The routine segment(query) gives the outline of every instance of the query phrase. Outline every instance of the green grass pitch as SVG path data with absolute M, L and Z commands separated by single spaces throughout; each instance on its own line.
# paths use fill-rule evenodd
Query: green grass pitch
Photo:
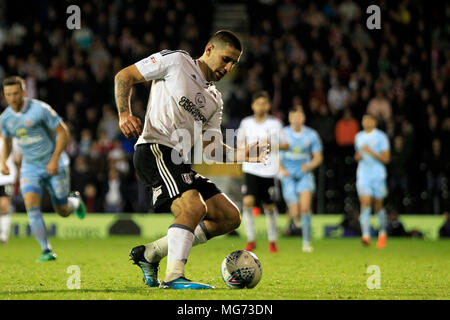
M 245 246 L 245 239 L 241 225 L 241 237 L 222 236 L 211 240 L 207 243 L 193 248 L 186 269 L 186 276 L 194 280 L 214 285 L 216 290 L 166 290 L 145 287 L 140 270 L 128 260 L 128 253 L 133 246 L 149 242 L 154 239 L 125 236 L 95 239 L 51 239 L 52 245 L 58 255 L 57 261 L 42 263 L 35 262 L 41 252 L 34 238 L 12 238 L 6 246 L 0 246 L 0 300 L 42 299 L 121 300 L 134 299 L 157 300 L 255 300 L 376 299 L 450 299 L 450 240 L 388 239 L 388 247 L 382 251 L 374 247 L 363 248 L 357 238 L 317 240 L 313 242 L 314 253 L 301 253 L 301 238 L 279 238 L 279 253 L 271 254 L 267 253 L 267 240 L 264 233 L 260 232 L 255 253 L 260 259 L 263 269 L 262 279 L 255 289 L 229 290 L 221 279 L 220 264 L 226 255 Z M 67 268 L 73 265 L 80 267 L 81 288 L 71 290 L 66 286 L 71 274 L 67 273 Z M 378 265 L 380 272 L 380 289 L 368 289 L 367 282 L 372 275 L 367 272 L 370 265 Z M 165 274 L 165 258 L 160 267 L 160 279 Z M 264 226 L 264 217 L 259 217 L 257 226 Z

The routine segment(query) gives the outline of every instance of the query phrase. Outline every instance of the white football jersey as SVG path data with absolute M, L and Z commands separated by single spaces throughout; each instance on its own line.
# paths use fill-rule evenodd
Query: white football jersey
M 143 131 L 136 144 L 157 143 L 176 149 L 184 157 L 201 136 L 202 131 L 211 130 L 221 132 L 220 128 L 222 119 L 223 100 L 220 93 L 213 84 L 206 81 L 198 64 L 187 52 L 179 50 L 175 51 L 163 50 L 139 61 L 135 64 L 139 71 L 146 80 L 152 82 Z
M 18 154 L 20 154 L 20 149 L 17 144 L 16 139 L 12 139 L 12 149 L 10 154 L 7 160 L 7 165 L 9 169 L 10 173 L 9 175 L 3 175 L 0 171 L 0 185 L 6 185 L 13 184 L 16 182 L 17 174 L 17 168 L 15 163 L 14 162 L 14 157 Z M 0 141 L 0 156 L 3 151 L 3 138 L 1 138 Z
M 237 140 L 239 145 L 250 144 L 255 142 L 266 143 L 270 143 L 270 156 L 266 164 L 260 163 L 256 163 L 244 162 L 242 166 L 243 172 L 262 177 L 273 177 L 277 174 L 279 166 L 279 150 L 278 145 L 287 141 L 284 135 L 282 122 L 273 116 L 269 116 L 261 123 L 256 122 L 254 116 L 250 116 L 243 119 L 238 130 Z

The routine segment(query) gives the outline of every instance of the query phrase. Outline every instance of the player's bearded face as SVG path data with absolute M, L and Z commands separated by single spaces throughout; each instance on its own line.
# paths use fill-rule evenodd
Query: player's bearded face
M 4 87 L 4 92 L 5 98 L 8 104 L 9 106 L 10 104 L 13 108 L 17 108 L 19 107 L 23 104 L 25 92 L 21 87 L 20 85 L 8 85 Z
M 270 103 L 267 98 L 263 97 L 259 97 L 259 98 L 255 100 L 252 104 L 252 108 L 255 114 L 259 116 L 269 112 L 270 108 Z
M 295 127 L 299 127 L 303 125 L 305 121 L 305 116 L 303 112 L 297 111 L 298 112 L 293 112 L 289 113 L 289 123 Z
M 207 62 L 209 67 L 211 71 L 209 81 L 219 81 L 231 70 L 235 63 L 239 60 L 241 52 L 238 50 L 228 45 L 223 46 L 217 46 L 212 48 L 210 54 L 209 58 Z
M 366 130 L 370 130 L 376 127 L 376 123 L 375 119 L 374 119 L 370 116 L 364 116 L 362 121 L 362 125 L 365 131 Z

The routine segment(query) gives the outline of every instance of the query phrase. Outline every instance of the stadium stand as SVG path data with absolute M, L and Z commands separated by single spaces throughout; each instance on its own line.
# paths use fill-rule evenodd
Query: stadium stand
M 69 30 L 66 26 L 68 1 L 0 1 L 0 79 L 17 73 L 26 79 L 29 97 L 40 98 L 52 105 L 70 126 L 72 137 L 68 150 L 72 160 L 72 186 L 81 192 L 91 213 L 115 210 L 127 212 L 146 212 L 150 210 L 148 197 L 136 179 L 132 163 L 133 141 L 128 141 L 119 131 L 113 95 L 113 80 L 117 70 L 162 49 L 183 49 L 195 57 L 201 56 L 202 46 L 216 28 L 226 27 L 240 34 L 245 40 L 245 52 L 238 67 L 220 87 L 224 94 L 224 128 L 237 128 L 241 119 L 250 114 L 250 97 L 258 90 L 269 90 L 273 99 L 273 114 L 286 123 L 287 110 L 294 103 L 304 104 L 308 124 L 319 132 L 324 143 L 325 162 L 317 172 L 318 191 L 315 212 L 326 213 L 352 212 L 357 204 L 352 145 L 342 124 L 348 117 L 359 123 L 364 112 L 369 111 L 379 116 L 382 128 L 390 136 L 393 154 L 389 169 L 390 185 L 389 205 L 400 213 L 441 213 L 449 210 L 448 180 L 450 168 L 450 115 L 449 111 L 450 73 L 450 11 L 448 3 L 437 3 L 431 6 L 419 0 L 381 1 L 381 30 L 368 30 L 366 25 L 368 1 L 328 0 L 309 2 L 300 1 L 250 0 L 244 5 L 238 1 L 169 1 L 107 0 L 77 1 L 81 11 L 81 30 Z M 149 84 L 136 86 L 133 98 L 134 113 L 144 118 Z M 1 107 L 6 107 L 2 94 Z

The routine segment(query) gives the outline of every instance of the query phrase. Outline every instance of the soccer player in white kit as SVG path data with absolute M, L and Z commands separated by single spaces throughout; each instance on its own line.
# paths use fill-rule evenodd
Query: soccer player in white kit
M 121 130 L 127 138 L 139 138 L 135 146 L 134 163 L 139 178 L 148 188 L 152 188 L 153 206 L 156 212 L 172 212 L 176 217 L 166 236 L 151 243 L 133 248 L 130 253 L 130 259 L 141 268 L 147 286 L 169 289 L 208 289 L 214 287 L 185 279 L 185 266 L 192 246 L 206 242 L 209 238 L 227 233 L 237 228 L 240 224 L 240 214 L 237 206 L 208 179 L 195 172 L 187 161 L 179 162 L 180 158 L 185 159 L 186 153 L 204 133 L 215 133 L 221 138 L 203 141 L 203 150 L 212 143 L 220 147 L 220 152 L 211 155 L 221 161 L 240 161 L 249 160 L 251 154 L 256 150 L 254 161 L 263 161 L 267 156 L 268 149 L 263 145 L 248 146 L 238 152 L 222 143 L 220 132 L 223 103 L 220 93 L 211 82 L 221 80 L 240 59 L 242 48 L 240 40 L 231 32 L 222 30 L 211 37 L 206 46 L 203 55 L 197 59 L 192 58 L 187 52 L 163 50 L 121 70 L 115 77 L 115 96 Z M 131 89 L 133 85 L 145 81 L 152 81 L 152 85 L 143 130 L 139 118 L 133 116 L 130 104 Z M 167 255 L 167 266 L 164 281 L 160 284 L 158 278 L 158 268 L 160 260 Z M 180 139 L 187 145 L 187 150 L 179 145 Z M 195 127 L 200 127 L 201 131 L 196 136 Z
M 13 144 L 12 151 L 8 159 L 7 158 L 7 163 L 10 169 L 9 174 L 5 175 L 0 172 L 0 241 L 4 244 L 8 243 L 11 220 L 11 216 L 13 209 L 11 202 L 11 197 L 13 194 L 14 189 L 14 185 L 17 180 L 17 166 L 16 164 L 20 162 L 20 153 L 16 145 L 15 140 L 13 140 Z M 0 154 L 3 149 L 3 140 L 0 135 Z
M 251 251 L 256 248 L 255 235 L 255 225 L 252 210 L 257 202 L 262 203 L 266 219 L 268 238 L 268 249 L 269 253 L 274 253 L 278 251 L 276 244 L 277 238 L 277 213 L 273 198 L 275 185 L 274 177 L 278 172 L 278 154 L 273 150 L 273 146 L 277 146 L 281 149 L 288 147 L 286 143 L 280 145 L 280 141 L 285 142 L 282 136 L 283 125 L 281 121 L 269 114 L 271 106 L 269 96 L 267 92 L 262 91 L 255 94 L 252 99 L 251 107 L 254 114 L 243 119 L 238 130 L 238 134 L 237 141 L 239 146 L 258 141 L 263 142 L 269 142 L 272 147 L 271 156 L 267 164 L 244 162 L 242 166 L 245 182 L 243 186 L 243 218 L 247 239 L 247 244 L 244 250 Z

